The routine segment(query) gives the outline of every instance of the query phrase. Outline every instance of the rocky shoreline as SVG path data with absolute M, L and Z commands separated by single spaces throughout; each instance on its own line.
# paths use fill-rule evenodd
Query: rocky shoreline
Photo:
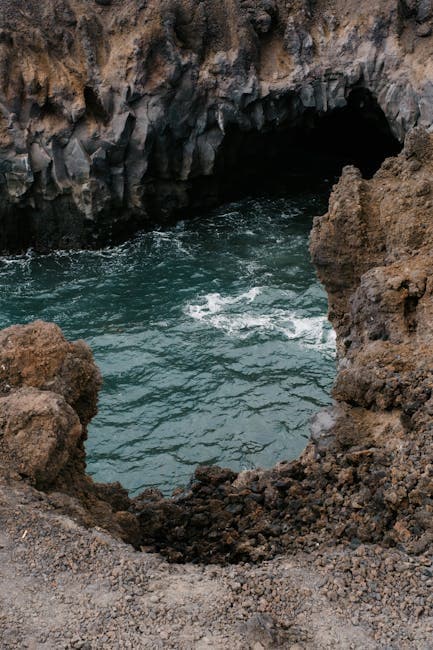
M 329 295 L 329 315 L 337 333 L 338 373 L 333 393 L 336 404 L 321 416 L 321 424 L 298 461 L 282 462 L 272 469 L 237 473 L 219 468 L 197 468 L 189 487 L 167 500 L 156 490 L 148 490 L 132 500 L 120 485 L 107 486 L 94 483 L 85 473 L 84 443 L 88 422 L 97 410 L 97 397 L 101 379 L 89 349 L 83 342 L 68 343 L 55 325 L 40 322 L 8 328 L 0 334 L 1 450 L 3 464 L 46 493 L 83 523 L 102 526 L 136 547 L 160 552 L 172 561 L 232 562 L 265 560 L 289 549 L 312 548 L 325 540 L 347 540 L 353 545 L 377 543 L 418 554 L 429 548 L 433 539 L 431 437 L 432 363 L 430 359 L 431 279 L 432 204 L 433 138 L 419 127 L 408 134 L 403 152 L 396 158 L 388 159 L 372 180 L 363 180 L 356 168 L 346 168 L 332 194 L 328 213 L 315 221 L 311 237 L 311 255 Z
M 161 553 L 170 561 L 234 566 L 215 569 L 218 584 L 240 584 L 241 593 L 206 622 L 198 615 L 199 624 L 217 633 L 217 640 L 204 641 L 197 630 L 188 641 L 179 628 L 172 632 L 161 626 L 161 647 L 261 647 L 343 647 L 429 647 L 432 632 L 431 567 L 433 471 L 431 409 L 431 270 L 433 137 L 419 127 L 408 134 L 402 154 L 386 161 L 372 180 L 364 180 L 355 168 L 346 168 L 332 193 L 328 214 L 316 219 L 310 240 L 313 259 L 329 295 L 330 317 L 337 334 L 338 374 L 334 390 L 335 405 L 322 415 L 301 459 L 271 469 L 236 473 L 220 468 L 198 468 L 188 489 L 166 499 L 153 489 L 131 500 L 122 486 L 95 484 L 85 473 L 84 443 L 87 424 L 96 411 L 101 377 L 85 342 L 68 343 L 56 325 L 40 322 L 8 328 L 0 333 L 0 451 L 2 491 L 1 513 L 5 523 L 5 554 L 19 541 L 23 553 L 48 552 L 64 558 L 64 545 L 69 533 L 57 533 L 53 521 L 72 532 L 72 548 L 82 547 L 79 540 L 101 536 L 119 562 L 156 563 L 159 581 L 175 574 L 198 576 L 209 569 L 171 568 L 160 559 L 150 560 L 147 553 L 134 554 L 133 548 Z M 263 597 L 262 585 L 290 562 L 289 574 L 306 580 L 307 566 L 314 565 L 311 607 L 319 597 L 321 617 L 327 613 L 333 636 L 320 640 L 302 625 L 298 629 L 293 606 L 299 595 L 299 585 L 289 595 L 282 585 Z M 68 639 L 54 624 L 45 638 L 35 621 L 36 636 L 60 647 L 96 647 L 101 637 L 109 648 L 125 637 L 125 647 L 140 637 L 143 647 L 154 647 L 151 633 L 130 628 L 134 612 L 133 599 L 124 601 L 120 622 L 107 627 L 117 638 L 82 627 L 85 641 Z M 13 556 L 26 580 L 52 580 L 58 592 L 56 563 L 47 571 L 33 562 L 33 574 Z M 173 608 L 159 606 L 161 595 L 145 593 L 146 614 L 158 620 Z M 4 621 L 9 647 L 19 647 L 28 627 L 7 627 L 13 612 Z M 87 580 L 81 555 L 75 551 L 72 573 L 84 586 Z M 329 613 L 329 604 L 339 600 L 350 633 Z M 229 609 L 233 616 L 233 638 L 227 639 L 221 627 Z M 250 641 L 241 621 L 259 630 L 265 641 Z M 317 573 L 323 570 L 330 585 L 323 595 Z M 291 613 L 291 623 L 280 622 L 278 606 Z M 253 593 L 245 599 L 242 585 L 252 577 Z M 100 607 L 84 606 L 85 615 L 100 616 Z M 107 571 L 91 558 L 85 561 L 97 573 Z M 101 529 L 133 546 L 109 541 Z M 407 608 L 407 618 L 400 620 L 400 608 Z M 82 609 L 70 625 L 79 625 Z M 62 560 L 63 574 L 72 565 Z M 135 593 L 125 589 L 122 598 Z M 385 616 L 382 603 L 390 605 Z
M 133 231 L 166 222 L 183 210 L 202 209 L 230 196 L 238 188 L 253 187 L 272 165 L 277 169 L 296 169 L 299 149 L 309 145 L 344 151 L 360 148 L 358 155 L 380 164 L 384 156 L 394 153 L 407 132 L 415 126 L 430 127 L 433 123 L 431 67 L 433 13 L 429 2 L 410 0 L 383 0 L 379 3 L 297 0 L 225 0 L 221 2 L 189 0 L 106 0 L 29 0 L 24 11 L 19 0 L 4 0 L 0 9 L 0 251 L 21 251 L 31 246 L 41 252 L 55 248 L 98 247 L 105 243 L 126 239 Z
M 346 167 L 332 193 L 327 215 L 316 218 L 311 236 L 311 255 L 329 299 L 329 316 L 337 335 L 338 375 L 333 391 L 334 406 L 318 418 L 306 450 L 297 461 L 239 474 L 223 468 L 198 468 L 189 486 L 169 499 L 150 489 L 132 500 L 120 484 L 98 485 L 86 473 L 84 445 L 89 421 L 96 414 L 101 377 L 85 342 L 68 342 L 56 325 L 41 322 L 14 326 L 0 332 L 0 471 L 1 637 L 4 648 L 128 648 L 430 648 L 433 630 L 431 545 L 433 540 L 432 351 L 433 136 L 426 131 L 433 123 L 430 63 L 432 7 L 426 2 L 324 3 L 270 1 L 178 2 L 111 2 L 84 4 L 84 0 L 28 3 L 24 12 L 15 0 L 7 0 L 0 9 L 0 250 L 90 246 L 124 236 L 156 218 L 160 224 L 182 207 L 208 204 L 224 196 L 226 180 L 240 155 L 260 145 L 260 135 L 283 134 L 284 148 L 300 133 L 318 133 L 317 119 L 347 108 L 355 91 L 364 120 L 384 118 L 395 137 L 406 142 L 400 155 L 386 159 L 373 178 L 365 179 L 355 167 Z

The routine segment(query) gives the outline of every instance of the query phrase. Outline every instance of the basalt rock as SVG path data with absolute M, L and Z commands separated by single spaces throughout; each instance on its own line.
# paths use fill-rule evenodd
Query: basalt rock
M 356 120 L 350 133 L 355 137 L 362 119 L 375 126 L 379 139 L 389 127 L 399 141 L 415 125 L 433 125 L 431 57 L 431 3 L 423 0 L 383 0 L 379 2 L 250 0 L 126 0 L 27 0 L 3 0 L 0 10 L 0 251 L 96 246 L 127 237 L 132 231 L 168 220 L 176 211 L 209 205 L 229 195 L 232 189 L 261 166 L 266 170 L 273 150 L 278 149 L 279 167 L 292 164 L 296 156 L 293 141 L 310 133 L 319 117 L 348 107 L 355 110 Z
M 396 545 L 410 552 L 425 552 L 433 538 L 433 345 L 431 325 L 433 318 L 433 186 L 433 135 L 418 127 L 408 134 L 402 154 L 386 160 L 372 179 L 364 180 L 358 170 L 348 166 L 333 191 L 327 214 L 315 220 L 311 238 L 311 255 L 329 296 L 329 315 L 337 335 L 338 373 L 333 392 L 335 405 L 317 417 L 308 446 L 297 461 L 279 463 L 275 468 L 238 473 L 219 468 L 198 468 L 189 486 L 166 499 L 156 490 L 147 490 L 133 500 L 119 485 L 96 485 L 84 472 L 83 438 L 90 413 L 94 411 L 100 379 L 87 347 L 82 343 L 68 344 L 56 326 L 42 323 L 10 328 L 0 334 L 1 393 L 0 398 L 0 472 L 11 472 L 47 492 L 53 505 L 90 525 L 102 526 L 138 547 L 160 552 L 173 561 L 217 562 L 258 561 L 286 550 L 342 541 L 355 546 L 363 542 Z

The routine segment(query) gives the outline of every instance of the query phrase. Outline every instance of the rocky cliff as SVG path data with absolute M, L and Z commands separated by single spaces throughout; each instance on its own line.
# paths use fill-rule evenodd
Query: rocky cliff
M 85 456 L 84 443 L 87 436 L 87 425 L 97 411 L 97 400 L 101 379 L 90 349 L 83 341 L 68 343 L 56 325 L 38 321 L 30 325 L 10 327 L 0 332 L 0 479 L 13 484 L 23 480 L 31 486 L 50 495 L 50 504 L 85 524 L 107 528 L 116 536 L 134 544 L 138 543 L 138 529 L 135 516 L 125 511 L 131 506 L 127 493 L 119 484 L 105 485 L 95 484 L 85 473 Z
M 424 552 L 433 543 L 433 391 L 432 359 L 433 281 L 431 276 L 433 239 L 433 137 L 420 127 L 409 133 L 400 156 L 386 160 L 373 179 L 363 180 L 357 168 L 347 167 L 332 193 L 328 214 L 315 220 L 311 238 L 311 255 L 329 295 L 329 315 L 337 334 L 338 374 L 334 390 L 335 405 L 316 420 L 310 442 L 299 460 L 281 463 L 271 470 L 236 473 L 223 468 L 198 468 L 188 488 L 165 500 L 157 490 L 148 490 L 131 501 L 120 485 L 96 485 L 85 475 L 84 442 L 87 423 L 95 412 L 100 377 L 85 343 L 67 343 L 57 326 L 41 323 L 12 327 L 0 333 L 0 479 L 23 480 L 48 493 L 52 503 L 87 524 L 102 526 L 138 547 L 160 551 L 172 560 L 219 562 L 263 559 L 290 548 L 314 548 L 320 543 L 342 540 L 354 547 L 365 542 L 402 548 L 413 553 Z
M 162 223 L 179 210 L 209 205 L 230 193 L 230 183 L 257 170 L 259 163 L 277 146 L 279 161 L 294 162 L 293 141 L 300 133 L 313 135 L 318 119 L 350 107 L 355 117 L 347 136 L 355 138 L 362 119 L 374 125 L 380 136 L 389 128 L 400 141 L 412 126 L 433 124 L 432 11 L 431 0 L 383 0 L 374 3 L 337 0 L 132 0 L 27 0 L 3 0 L 0 9 L 0 250 L 22 250 L 31 245 L 39 250 L 98 245 L 123 238 L 153 222 Z

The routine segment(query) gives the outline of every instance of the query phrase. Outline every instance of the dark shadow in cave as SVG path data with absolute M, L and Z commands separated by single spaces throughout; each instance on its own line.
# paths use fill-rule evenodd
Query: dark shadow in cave
M 237 126 L 228 127 L 224 140 L 218 152 L 213 176 L 197 178 L 191 184 L 189 191 L 189 206 L 185 213 L 233 200 L 246 196 L 255 196 L 269 194 L 290 194 L 309 187 L 314 183 L 336 181 L 345 165 L 352 164 L 360 169 L 364 177 L 369 178 L 378 170 L 385 158 L 397 155 L 403 146 L 392 133 L 385 115 L 370 91 L 362 87 L 351 90 L 345 107 L 335 109 L 327 113 L 321 113 L 314 109 L 306 109 L 300 116 L 293 119 L 289 117 L 281 124 L 271 121 L 260 131 L 243 131 Z
M 311 122 L 304 131 L 305 137 L 305 149 L 312 156 L 325 152 L 335 160 L 336 173 L 340 175 L 342 166 L 352 164 L 359 168 L 365 178 L 370 178 L 379 169 L 385 158 L 396 155 L 402 150 L 402 145 L 393 134 L 385 115 L 375 99 L 369 91 L 363 88 L 353 89 L 348 98 L 346 107 L 335 110 L 320 117 L 317 113 L 312 115 Z

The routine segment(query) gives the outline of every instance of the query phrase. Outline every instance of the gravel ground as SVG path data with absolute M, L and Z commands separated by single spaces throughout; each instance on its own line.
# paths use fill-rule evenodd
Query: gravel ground
M 256 565 L 246 564 L 225 566 L 177 565 L 166 563 L 160 556 L 136 552 L 99 530 L 86 530 L 57 512 L 49 503 L 47 497 L 23 484 L 0 486 L 0 628 L 1 648 L 61 649 L 65 648 L 242 649 L 285 648 L 295 650 L 306 648 L 406 648 L 433 649 L 433 565 L 431 556 L 410 557 L 398 551 L 363 545 L 353 548 L 347 546 L 319 547 L 313 552 L 281 557 Z

